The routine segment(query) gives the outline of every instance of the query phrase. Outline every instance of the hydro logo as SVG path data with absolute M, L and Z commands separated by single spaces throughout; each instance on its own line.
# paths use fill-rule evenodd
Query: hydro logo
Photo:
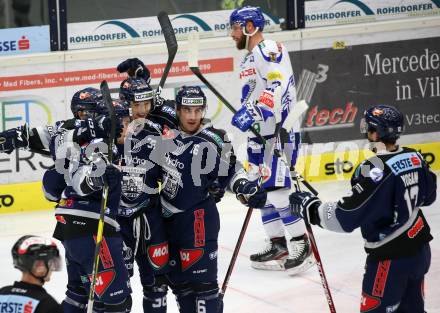
M 30 41 L 25 37 L 27 36 L 23 36 L 18 40 L 14 40 L 0 41 L 0 52 L 20 51 L 29 50 L 30 48 Z

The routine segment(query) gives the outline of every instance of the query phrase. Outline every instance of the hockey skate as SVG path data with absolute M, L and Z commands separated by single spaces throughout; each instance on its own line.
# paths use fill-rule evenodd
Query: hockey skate
M 311 250 L 310 244 L 307 235 L 304 234 L 303 236 L 292 238 L 290 241 L 290 248 L 291 250 L 288 257 L 285 260 L 284 264 L 284 268 L 291 276 L 299 274 L 305 272 L 315 264 L 315 260 Z
M 257 253 L 250 256 L 251 266 L 256 269 L 267 270 L 275 270 L 280 271 L 285 270 L 284 266 L 286 258 L 289 254 L 287 247 L 286 239 L 283 237 L 278 237 L 274 238 L 271 238 L 266 247 L 263 251 Z

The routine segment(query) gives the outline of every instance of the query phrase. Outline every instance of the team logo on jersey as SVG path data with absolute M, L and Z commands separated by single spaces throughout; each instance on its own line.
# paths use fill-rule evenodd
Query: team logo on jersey
M 121 188 L 123 196 L 130 200 L 134 200 L 138 198 L 142 193 L 143 189 L 143 177 L 141 176 L 124 175 L 122 178 L 122 183 Z
M 172 171 L 173 173 L 166 171 L 163 175 L 163 188 L 162 192 L 167 195 L 168 199 L 172 199 L 175 198 L 178 192 L 179 186 L 180 181 L 181 183 L 180 173 L 176 172 L 177 171 Z
M 360 311 L 363 312 L 367 312 L 376 308 L 380 306 L 381 302 L 380 299 L 370 296 L 367 294 L 363 292 L 362 295 L 361 300 L 361 304 Z
M 101 297 L 112 283 L 116 277 L 116 273 L 114 269 L 108 269 L 110 270 L 105 270 L 97 273 L 96 278 L 95 289 L 95 293 L 100 297 Z M 92 283 L 92 275 L 88 275 L 90 283 L 91 281 Z
M 147 254 L 151 265 L 156 269 L 158 269 L 162 268 L 168 263 L 169 257 L 169 253 L 168 242 L 158 244 L 154 245 L 150 245 L 148 248 Z
M 201 259 L 204 253 L 204 249 L 198 248 L 200 249 L 184 249 L 180 250 L 181 267 L 183 272 L 189 268 Z

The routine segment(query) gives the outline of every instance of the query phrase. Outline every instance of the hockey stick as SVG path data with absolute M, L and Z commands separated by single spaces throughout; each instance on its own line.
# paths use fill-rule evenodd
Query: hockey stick
M 335 307 L 325 273 L 319 252 L 311 225 L 307 219 L 303 219 L 305 224 L 313 254 L 317 265 L 327 302 L 331 313 L 336 313 Z M 295 104 L 293 109 L 284 121 L 284 126 L 288 132 L 293 127 L 294 123 L 299 121 L 302 114 L 307 110 L 308 106 L 304 99 Z M 280 108 L 276 108 L 276 105 L 281 102 L 280 99 L 276 99 L 276 93 L 275 95 L 275 112 L 276 126 L 275 133 L 277 137 L 281 128 L 281 112 Z M 299 183 L 299 175 L 295 171 L 293 166 L 290 170 L 291 174 L 291 178 L 295 183 L 297 191 L 301 191 L 301 187 Z M 303 184 L 316 196 L 318 193 L 310 184 L 301 177 Z
M 176 54 L 178 49 L 178 45 L 173 28 L 167 13 L 162 10 L 157 16 L 159 22 L 164 36 L 167 47 L 168 53 L 168 59 L 158 86 L 156 92 L 157 95 L 160 95 L 170 70 Z
M 248 208 L 242 227 L 229 264 L 227 272 L 223 281 L 221 289 L 219 293 L 219 307 L 218 312 L 222 312 L 223 300 L 233 270 L 238 256 L 239 251 L 241 247 L 249 223 L 253 212 L 253 208 Z M 277 123 L 275 132 L 274 139 L 271 144 L 264 157 L 264 164 L 267 164 L 269 159 L 271 158 L 271 154 L 276 144 L 276 139 L 281 129 L 281 122 Z M 278 116 L 279 120 L 281 120 L 281 88 L 277 88 L 274 93 L 274 110 L 280 112 Z
M 104 180 L 104 185 L 102 195 L 101 205 L 98 226 L 96 238 L 96 243 L 95 247 L 93 269 L 90 280 L 91 282 L 88 301 L 87 308 L 87 313 L 92 313 L 93 311 L 94 296 L 96 287 L 96 281 L 98 270 L 100 260 L 99 255 L 101 244 L 103 238 L 104 224 L 104 220 L 107 203 L 109 188 L 108 184 Z M 108 160 L 109 164 L 112 164 L 113 158 L 113 148 L 115 136 L 116 122 L 116 117 L 110 93 L 107 82 L 105 80 L 101 83 L 100 87 L 103 98 L 111 119 L 111 128 L 110 135 L 108 141 Z
M 316 242 L 311 225 L 307 219 L 302 219 L 304 220 L 310 243 L 312 250 L 318 269 L 321 281 L 322 287 L 323 287 L 327 302 L 331 313 L 336 313 L 336 309 L 331 293 L 325 273 L 324 269 Z M 291 172 L 295 175 L 292 178 L 293 181 L 296 181 L 296 185 L 297 191 L 301 192 L 302 190 L 300 185 L 298 176 L 292 168 Z M 310 190 L 315 196 L 318 194 L 317 191 L 312 188 Z

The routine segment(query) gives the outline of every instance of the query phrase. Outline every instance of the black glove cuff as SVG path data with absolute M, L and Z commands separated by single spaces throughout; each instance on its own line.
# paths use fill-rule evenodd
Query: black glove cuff
M 320 222 L 319 211 L 318 209 L 322 202 L 317 199 L 310 204 L 307 209 L 308 209 L 309 217 L 309 222 L 314 225 L 317 225 L 321 227 Z

